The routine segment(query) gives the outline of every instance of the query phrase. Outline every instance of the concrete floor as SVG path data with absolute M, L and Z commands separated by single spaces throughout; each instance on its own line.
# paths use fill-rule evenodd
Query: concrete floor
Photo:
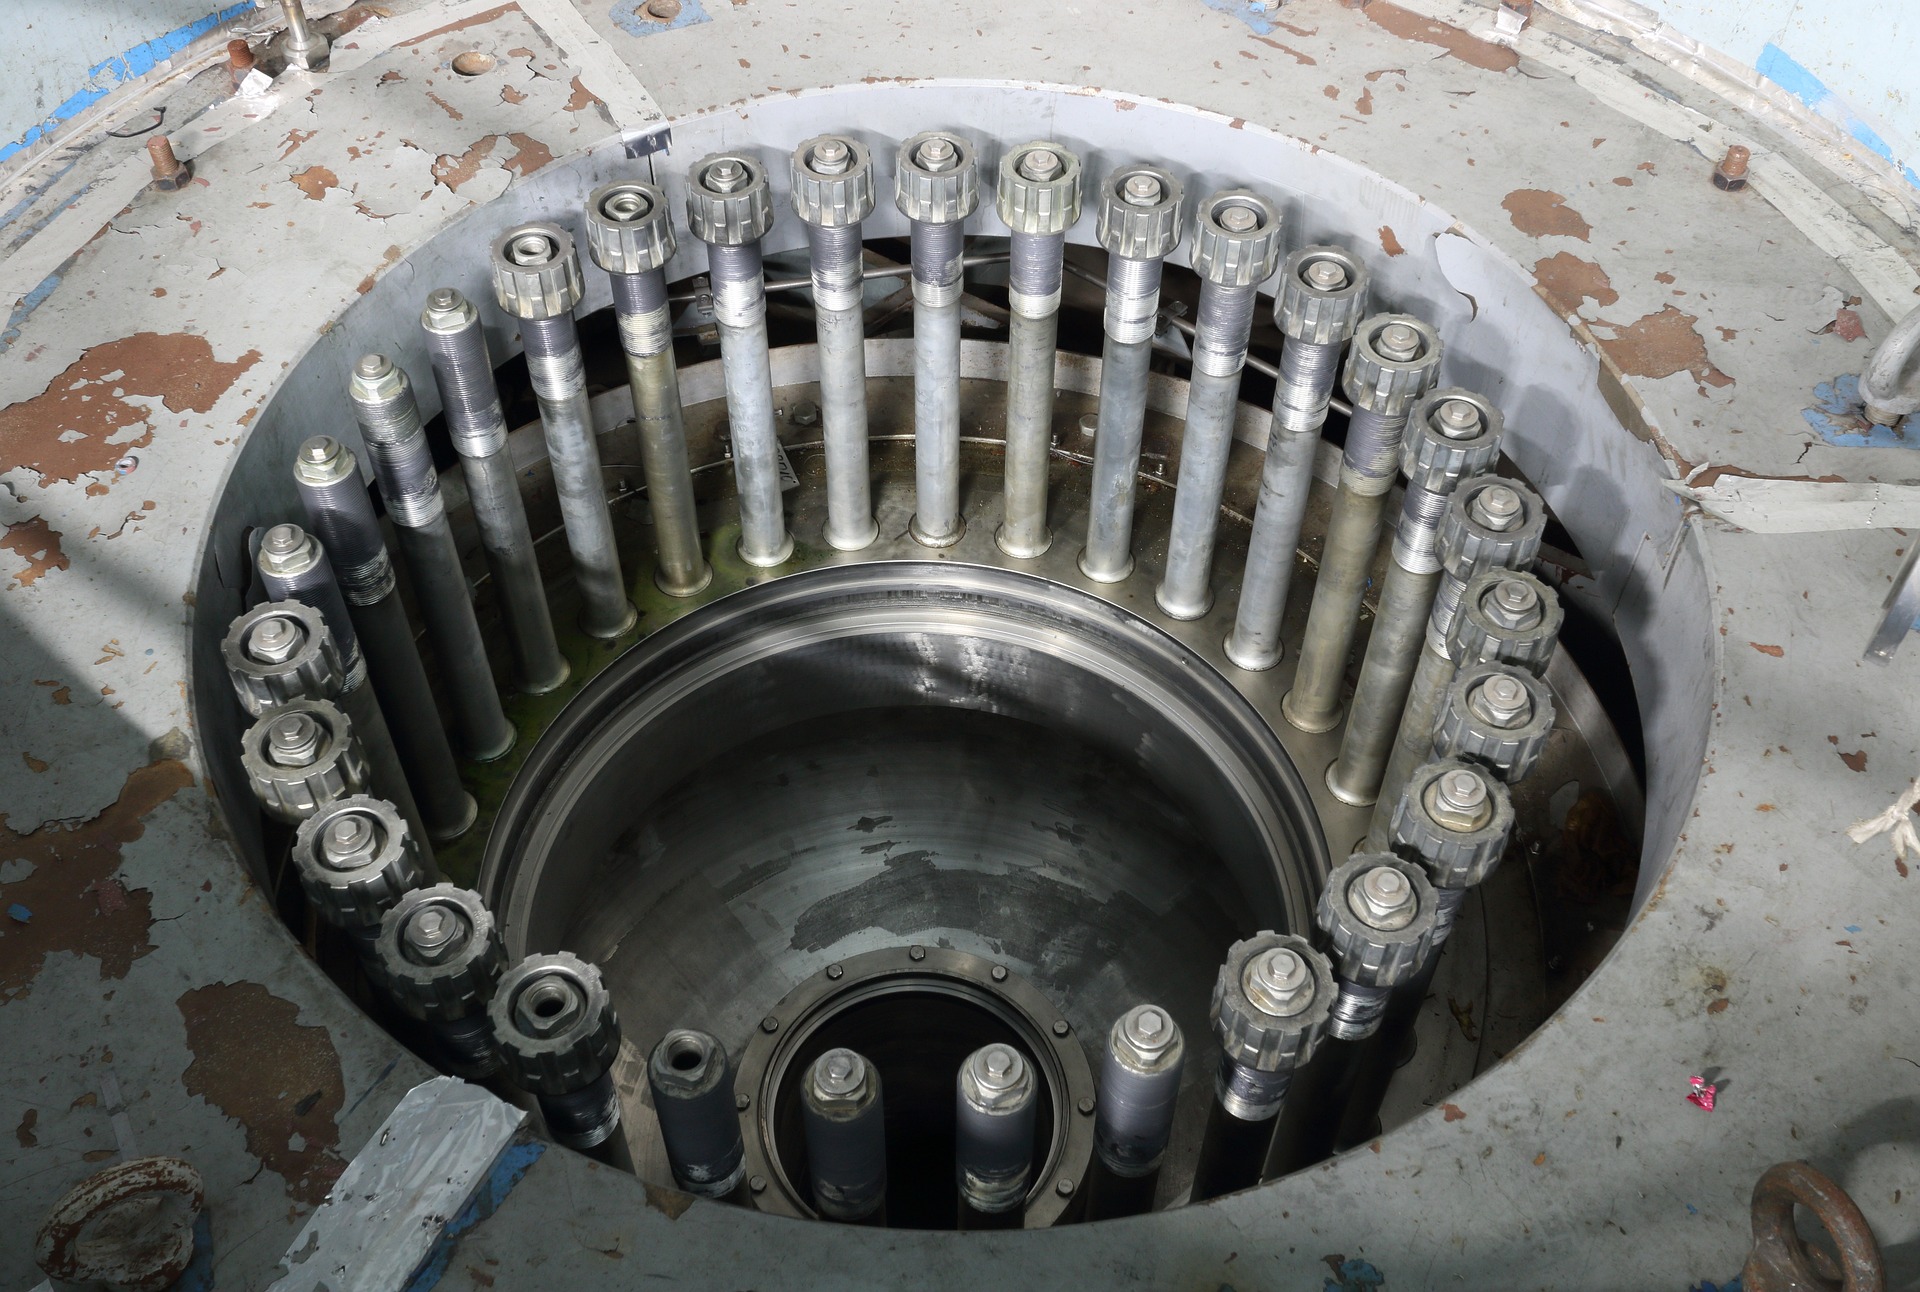
M 1633 653 L 1643 710 L 1694 714 L 1700 742 L 1655 751 L 1654 777 L 1685 792 L 1656 803 L 1644 905 L 1612 960 L 1526 1045 L 1439 1110 L 1344 1158 L 1261 1190 L 1128 1224 L 973 1239 L 960 1263 L 939 1235 L 843 1233 L 678 1202 L 560 1151 L 544 1155 L 494 1218 L 465 1236 L 443 1286 L 622 1285 L 667 1277 L 702 1286 L 1073 1285 L 1312 1287 L 1341 1258 L 1365 1258 L 1396 1286 L 1624 1287 L 1730 1278 L 1745 1252 L 1751 1183 L 1769 1162 L 1806 1157 L 1852 1190 L 1885 1244 L 1897 1282 L 1920 1280 L 1920 1080 L 1909 867 L 1880 842 L 1854 847 L 1844 827 L 1885 807 L 1916 770 L 1915 649 L 1885 671 L 1858 662 L 1906 531 L 1755 533 L 1712 519 L 1717 494 L 1739 480 L 1906 482 L 1908 448 L 1821 409 L 1816 386 L 1855 371 L 1920 285 L 1911 208 L 1648 58 L 1542 13 L 1513 51 L 1475 37 L 1486 10 L 1304 1 L 1261 13 L 1235 0 L 1145 0 L 1127 7 L 686 0 L 672 30 L 648 30 L 631 5 L 518 4 L 395 3 L 345 36 L 326 77 L 288 76 L 261 100 L 219 102 L 208 78 L 154 88 L 197 179 L 178 195 L 144 191 L 145 152 L 94 123 L 13 172 L 0 296 L 18 304 L 0 340 L 0 615 L 0 756 L 0 1025 L 16 1058 L 0 1081 L 0 1282 L 31 1285 L 30 1232 L 56 1196 L 100 1163 L 147 1152 L 186 1155 L 209 1179 L 220 1287 L 260 1287 L 325 1189 L 403 1091 L 428 1075 L 317 971 L 235 862 L 190 700 L 188 646 L 202 538 L 239 447 L 293 368 L 351 306 L 417 292 L 405 255 L 480 204 L 538 210 L 540 171 L 591 148 L 606 166 L 668 119 L 685 140 L 760 128 L 811 86 L 940 78 L 1086 86 L 1094 107 L 1148 119 L 1162 99 L 1331 152 L 1406 189 L 1348 223 L 1373 228 L 1382 265 L 1447 264 L 1449 219 L 1513 272 L 1454 285 L 1481 310 L 1553 308 L 1620 421 L 1531 427 L 1521 465 L 1563 511 L 1594 469 L 1686 478 L 1706 494 L 1606 548 L 1595 595 L 1646 629 Z M 1706 183 L 1711 160 L 1733 138 L 1757 144 L 1754 187 L 1728 195 Z M 1711 1115 L 1684 1101 L 1688 1074 L 1713 1069 L 1726 1091 Z M 445 62 L 469 47 L 496 53 L 495 71 L 462 79 Z

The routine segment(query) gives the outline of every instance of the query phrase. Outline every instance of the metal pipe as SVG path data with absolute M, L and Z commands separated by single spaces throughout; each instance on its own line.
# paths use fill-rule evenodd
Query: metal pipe
M 535 223 L 509 229 L 494 241 L 491 255 L 494 288 L 499 306 L 520 322 L 523 352 L 540 411 L 544 440 L 582 604 L 580 627 L 592 637 L 617 638 L 633 626 L 638 615 L 628 598 L 595 438 L 577 330 L 572 313 L 582 293 L 580 266 L 571 235 L 556 225 Z
M 285 58 L 288 66 L 308 71 L 324 71 L 330 63 L 330 38 L 312 28 L 301 0 L 279 0 L 286 23 L 286 29 L 276 37 L 273 43 Z
M 739 557 L 749 565 L 768 569 L 785 563 L 794 551 L 783 508 L 769 356 L 761 240 L 774 223 L 767 172 L 755 158 L 741 153 L 721 153 L 702 158 L 690 171 L 687 204 L 689 228 L 707 246 L 716 322 L 719 334 L 740 520 Z
M 493 582 L 498 591 L 501 615 L 513 661 L 516 688 L 527 694 L 544 694 L 561 686 L 571 669 L 558 647 L 533 538 L 507 446 L 507 431 L 483 328 L 473 305 L 455 289 L 441 288 L 430 293 L 421 318 L 427 348 L 450 436 L 458 453 L 472 513 Z
M 724 1046 L 715 1036 L 689 1029 L 677 1029 L 666 1034 L 648 1057 L 647 1076 L 669 1163 L 677 1185 L 696 1196 L 718 1199 L 734 1194 L 745 1175 L 744 1145 L 735 1098 L 733 1069 Z
M 383 915 L 369 965 L 370 974 L 402 1012 L 430 1028 L 440 1060 L 453 1074 L 471 1081 L 493 1082 L 503 1067 L 488 1026 L 487 1009 L 504 966 L 504 945 L 497 924 L 476 892 L 445 883 L 409 891 Z
M 1062 294 L 1065 232 L 1081 215 L 1082 165 L 1077 155 L 1055 143 L 1036 141 L 1009 150 L 1000 160 L 996 196 L 997 213 L 1010 230 L 1009 325 L 1004 480 L 1004 519 L 995 536 L 998 547 L 1009 556 L 1025 559 L 1042 555 L 1052 543 L 1046 515 L 1054 407 L 1058 317 Z
M 1401 467 L 1407 479 L 1391 557 L 1356 686 L 1338 758 L 1327 772 L 1327 786 L 1340 801 L 1362 807 L 1376 801 L 1419 659 L 1442 570 L 1437 547 L 1439 529 L 1449 497 L 1460 480 L 1491 468 L 1498 459 L 1502 417 L 1490 401 L 1470 392 L 1453 388 L 1428 394 L 1415 409 L 1402 442 Z
M 1104 181 L 1097 234 L 1109 253 L 1104 320 L 1104 337 L 1086 543 L 1077 562 L 1082 573 L 1094 582 L 1117 583 L 1128 577 L 1133 566 L 1130 542 L 1145 413 L 1152 340 L 1155 332 L 1164 257 L 1179 245 L 1183 235 L 1183 187 L 1173 175 L 1157 168 L 1138 166 L 1118 168 Z
M 375 731 L 369 749 L 377 750 L 383 739 L 396 750 L 391 769 L 401 782 L 398 790 L 391 784 L 384 753 L 374 753 L 379 793 L 399 804 L 408 819 L 421 825 L 423 836 L 440 843 L 461 836 L 477 817 L 477 804 L 465 789 L 402 603 L 371 498 L 352 452 L 331 437 L 315 436 L 301 444 L 293 471 L 296 490 L 313 531 L 334 561 L 334 576 L 354 650 L 363 650 L 377 712 L 354 719 L 362 731 Z
M 395 803 L 421 840 L 454 837 L 469 827 L 478 810 L 460 785 L 450 750 L 446 752 L 445 771 L 450 774 L 451 794 L 446 781 L 420 776 L 421 786 L 434 791 L 432 822 L 447 833 L 433 836 L 416 798 L 406 762 L 368 678 L 356 622 L 324 547 L 299 526 L 289 524 L 271 527 L 263 538 L 256 564 L 269 598 L 300 601 L 317 609 L 337 649 L 343 666 L 337 692 L 327 697 L 337 702 L 353 727 L 370 769 L 373 791 Z M 430 716 L 419 743 L 430 745 L 436 732 L 443 747 L 446 739 L 428 698 L 426 703 Z M 370 561 L 356 566 L 356 578 L 382 568 L 390 590 L 391 569 Z M 350 486 L 371 509 L 356 475 Z M 346 491 L 335 491 L 328 496 L 337 498 Z
M 827 518 L 824 537 L 832 548 L 849 551 L 865 548 L 879 537 L 871 500 L 861 225 L 876 205 L 873 168 L 867 147 L 849 136 L 822 135 L 804 142 L 791 154 L 792 202 L 796 214 L 807 225 L 820 373 L 822 436 L 827 481 Z
M 1127 1011 L 1111 1027 L 1101 1069 L 1095 1126 L 1096 1159 L 1087 1198 L 1087 1213 L 1090 1220 L 1143 1213 L 1152 1207 L 1163 1159 L 1171 1136 L 1185 1057 L 1184 1037 L 1168 1011 L 1154 1005 L 1141 1005 Z
M 620 1045 L 620 1025 L 597 967 L 567 952 L 529 956 L 503 974 L 488 1006 L 489 1023 L 509 1080 L 535 1097 L 550 1134 L 559 1143 L 626 1171 L 632 1169 L 611 1070 Z
M 978 171 L 975 148 L 964 136 L 944 130 L 920 133 L 901 144 L 896 161 L 896 206 L 909 219 L 914 306 L 915 512 L 909 531 L 921 545 L 939 548 L 957 543 L 964 532 L 959 486 L 960 408 L 960 299 L 963 290 L 964 222 L 978 204 Z
M 1366 306 L 1371 275 L 1357 257 L 1337 246 L 1309 246 L 1292 253 L 1284 264 L 1274 307 L 1274 320 L 1286 338 L 1273 406 L 1270 436 L 1244 565 L 1235 622 L 1225 646 L 1227 657 L 1237 666 L 1254 672 L 1275 667 L 1282 655 L 1281 629 L 1313 476 L 1314 463 L 1342 351 Z
M 1273 275 L 1280 253 L 1281 215 L 1272 201 L 1245 189 L 1215 193 L 1201 202 L 1197 214 L 1193 266 L 1202 279 L 1193 347 L 1193 364 L 1164 575 L 1156 590 L 1157 605 L 1172 618 L 1189 621 L 1204 616 L 1212 606 L 1212 561 L 1240 387 L 1260 285 Z
M 963 1062 L 956 1075 L 956 1180 L 960 1198 L 960 1228 L 1018 1227 L 1031 1182 L 1037 1109 L 1036 1084 L 1029 1063 L 1013 1046 L 994 1042 L 975 1051 Z
M 802 1088 L 802 1113 L 815 1209 L 828 1219 L 884 1226 L 887 1182 L 884 1107 L 879 1073 L 857 1052 L 842 1048 L 825 1051 L 809 1067 Z
M 1380 535 L 1387 496 L 1398 468 L 1403 433 L 1411 408 L 1433 383 L 1442 351 L 1438 335 L 1429 325 L 1406 315 L 1376 315 L 1357 328 L 1345 371 L 1345 387 L 1356 408 L 1349 422 L 1338 488 L 1292 688 L 1282 702 L 1282 715 L 1296 728 L 1313 733 L 1330 730 L 1340 719 L 1342 691 L 1362 600 Z
M 1377 1031 L 1354 1049 L 1351 1076 L 1340 1103 L 1331 1100 L 1319 1111 L 1317 1155 L 1356 1144 L 1372 1135 L 1393 1071 L 1414 1041 L 1414 1028 L 1460 908 L 1469 892 L 1490 875 L 1502 856 L 1515 819 L 1508 793 L 1487 769 L 1456 760 L 1440 760 L 1419 767 L 1397 799 L 1388 836 L 1392 853 L 1423 868 L 1434 888 L 1435 914 L 1431 951 L 1419 971 L 1393 988 Z M 1305 1165 L 1316 1156 L 1292 1164 Z
M 425 622 L 426 638 L 439 660 L 444 691 L 449 698 L 465 754 L 478 761 L 489 761 L 507 753 L 517 736 L 505 715 L 452 531 L 407 373 L 382 355 L 368 354 L 357 360 L 349 385 L 349 396 Z
M 1211 1012 L 1222 1055 L 1215 1082 L 1215 1098 L 1196 1168 L 1191 1198 L 1197 1202 L 1253 1185 L 1260 1179 L 1275 1123 L 1295 1070 L 1310 1060 L 1325 1034 L 1336 992 L 1330 961 L 1302 937 L 1264 932 L 1232 946 L 1215 982 Z
M 670 596 L 687 597 L 705 589 L 713 574 L 703 555 L 672 343 L 672 325 L 663 270 L 676 248 L 665 193 L 652 185 L 620 181 L 595 190 L 588 198 L 586 221 L 589 251 L 596 264 L 610 275 L 616 318 L 627 371 L 656 541 L 655 585 Z
M 1516 482 L 1484 474 L 1461 482 L 1453 492 L 1441 524 L 1438 542 L 1442 577 L 1434 598 L 1434 606 L 1376 798 L 1368 836 L 1370 847 L 1384 847 L 1389 836 L 1390 816 L 1410 773 L 1431 756 L 1433 730 L 1448 688 L 1459 666 L 1452 640 L 1468 584 L 1482 571 L 1512 568 L 1532 561 L 1545 527 L 1545 506 L 1537 494 Z

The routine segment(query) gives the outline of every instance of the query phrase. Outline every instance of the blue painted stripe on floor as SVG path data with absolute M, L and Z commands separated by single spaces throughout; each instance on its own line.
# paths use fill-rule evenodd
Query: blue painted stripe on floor
M 122 83 L 145 75 L 195 40 L 222 24 L 254 9 L 253 0 L 243 0 L 144 42 L 89 69 L 86 86 L 69 97 L 39 123 L 29 129 L 17 140 L 0 146 L 0 162 L 43 138 L 60 123 L 72 117 L 103 98 Z

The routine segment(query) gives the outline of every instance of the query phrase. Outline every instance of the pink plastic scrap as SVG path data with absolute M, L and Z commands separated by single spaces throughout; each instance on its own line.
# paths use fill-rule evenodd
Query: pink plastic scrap
M 1694 1075 L 1689 1078 L 1690 1092 L 1686 1097 L 1687 1101 L 1709 1112 L 1713 1111 L 1718 1087 L 1713 1083 L 1706 1081 L 1703 1076 Z

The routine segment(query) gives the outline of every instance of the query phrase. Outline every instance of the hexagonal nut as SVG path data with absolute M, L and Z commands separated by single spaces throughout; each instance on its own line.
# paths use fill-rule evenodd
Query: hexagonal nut
M 1403 438 L 1401 466 L 1411 485 L 1437 492 L 1449 491 L 1458 481 L 1491 470 L 1498 461 L 1504 424 L 1500 411 L 1485 397 L 1458 387 L 1429 391 L 1414 407 Z M 1477 416 L 1464 423 L 1450 420 L 1451 405 L 1468 404 Z
M 1546 507 L 1538 494 L 1520 482 L 1502 477 L 1484 475 L 1467 479 L 1455 488 L 1441 522 L 1438 546 L 1444 570 L 1463 580 L 1482 570 L 1497 568 L 1513 569 L 1531 562 L 1537 553 L 1546 522 Z M 1520 521 L 1507 530 L 1495 530 L 1473 516 L 1481 492 L 1502 487 L 1509 489 L 1517 496 L 1523 509 Z
M 444 883 L 407 892 L 383 917 L 368 970 L 399 1007 L 412 1018 L 428 1022 L 454 1022 L 486 1009 L 504 967 L 504 944 L 496 922 L 477 892 Z M 431 964 L 418 963 L 402 946 L 402 935 L 409 921 L 419 912 L 436 907 L 465 922 L 468 929 L 467 941 L 445 960 Z
M 926 131 L 901 143 L 896 156 L 896 206 L 909 220 L 924 223 L 950 223 L 966 219 L 978 206 L 978 180 L 977 149 L 965 136 L 949 131 Z M 955 148 L 955 163 L 938 171 L 930 170 L 917 159 L 923 145 L 942 139 Z
M 1083 168 L 1079 156 L 1058 143 L 1035 140 L 1008 150 L 999 161 L 996 206 L 999 218 L 1015 234 L 1046 236 L 1059 234 L 1076 224 L 1081 215 Z M 1059 160 L 1059 167 L 1049 178 L 1033 179 L 1022 172 L 1029 159 L 1041 152 L 1051 153 Z
M 529 957 L 504 972 L 488 1005 L 489 1023 L 507 1075 L 518 1087 L 537 1095 L 563 1095 L 589 1085 L 608 1069 L 619 1049 L 620 1033 L 617 1017 L 597 967 L 566 951 Z M 515 1017 L 515 1004 L 523 991 L 548 974 L 565 978 L 584 1000 L 584 1007 L 570 1023 L 550 1037 L 535 1036 L 524 1030 Z
M 1179 246 L 1184 236 L 1184 186 L 1171 173 L 1155 167 L 1140 165 L 1119 168 L 1108 175 L 1102 187 L 1096 229 L 1098 239 L 1110 254 L 1135 259 L 1154 259 L 1166 256 Z M 1151 203 L 1136 204 L 1127 200 L 1126 187 L 1137 179 L 1158 184 L 1159 198 Z
M 1392 987 L 1413 977 L 1431 951 L 1437 915 L 1437 902 L 1432 885 L 1421 866 L 1390 853 L 1355 853 L 1331 873 L 1316 905 L 1315 922 L 1327 935 L 1335 974 L 1339 979 L 1365 987 Z M 1360 917 L 1351 894 L 1352 887 L 1364 874 L 1384 866 L 1404 875 L 1413 891 L 1416 912 L 1406 926 L 1390 930 L 1377 929 Z
M 344 663 L 318 609 L 292 599 L 263 603 L 235 618 L 221 645 L 222 657 L 242 708 L 256 719 L 269 710 L 298 699 L 330 699 L 337 696 L 345 680 Z M 257 660 L 247 647 L 254 630 L 269 621 L 284 621 L 298 641 L 282 661 Z
M 183 160 L 177 162 L 174 168 L 164 172 L 156 170 L 152 175 L 150 186 L 153 190 L 161 192 L 175 192 L 183 189 L 191 183 L 194 171 L 192 160 Z
M 705 156 L 690 169 L 687 202 L 688 227 L 699 240 L 713 245 L 745 246 L 762 239 L 771 228 L 774 218 L 770 186 L 766 169 L 756 158 L 743 152 L 724 152 Z M 730 163 L 744 174 L 738 184 L 722 188 L 715 167 L 725 169 Z
M 1564 620 L 1564 609 L 1556 592 L 1532 573 L 1502 568 L 1482 569 L 1469 580 L 1449 632 L 1449 655 L 1461 664 L 1504 663 L 1542 677 L 1553 656 Z M 1516 580 L 1532 591 L 1540 607 L 1538 623 L 1525 627 L 1511 627 L 1499 617 L 1498 608 L 1490 601 L 1503 583 Z
M 1390 848 L 1404 858 L 1421 864 L 1435 888 L 1464 889 L 1478 885 L 1492 873 L 1503 857 L 1514 823 L 1514 810 L 1506 787 L 1479 764 L 1448 758 L 1425 763 L 1415 770 L 1393 811 L 1389 831 Z M 1475 830 L 1461 830 L 1438 822 L 1427 802 L 1430 790 L 1443 776 L 1464 771 L 1479 777 L 1486 791 L 1491 810 L 1485 823 Z
M 291 853 L 299 883 L 322 918 L 337 927 L 352 930 L 377 929 L 385 913 L 406 895 L 424 884 L 429 876 L 407 824 L 392 803 L 367 795 L 355 795 L 329 803 L 299 824 Z M 326 833 L 344 818 L 359 818 L 371 829 L 374 846 L 353 864 L 343 865 L 328 861 L 325 849 Z
M 1237 189 L 1213 193 L 1201 201 L 1196 211 L 1192 269 L 1204 279 L 1225 286 L 1244 287 L 1260 285 L 1273 275 L 1281 250 L 1281 214 L 1276 204 L 1251 190 Z M 1238 212 L 1250 213 L 1251 221 L 1246 227 L 1231 227 L 1248 216 L 1236 216 Z
M 1443 347 L 1437 332 L 1430 325 L 1408 314 L 1377 314 L 1361 322 L 1354 332 L 1342 384 L 1355 408 L 1390 417 L 1407 414 L 1435 382 Z M 1413 344 L 1410 357 L 1393 358 L 1384 347 L 1390 329 L 1411 328 Z
M 1448 689 L 1435 730 L 1434 757 L 1451 757 L 1484 765 L 1509 786 L 1528 774 L 1543 754 L 1555 721 L 1555 710 L 1550 689 L 1544 681 L 1524 671 L 1502 664 L 1485 664 L 1463 669 Z M 1469 699 L 1482 684 L 1498 674 L 1515 679 L 1526 689 L 1529 713 L 1526 721 L 1512 727 L 1498 727 L 1473 712 Z
M 501 308 L 518 319 L 533 320 L 560 317 L 571 312 L 582 295 L 581 271 L 572 236 L 558 225 L 532 222 L 509 229 L 496 238 L 490 251 L 495 296 Z
M 664 268 L 677 249 L 666 193 L 653 185 L 632 181 L 619 181 L 596 188 L 588 197 L 586 211 L 586 230 L 589 252 L 596 265 L 610 274 L 638 274 Z
M 1322 244 L 1300 248 L 1286 258 L 1275 296 L 1274 317 L 1276 325 L 1289 340 L 1312 345 L 1342 345 L 1349 340 L 1369 304 L 1370 272 L 1358 256 L 1339 246 Z M 1331 287 L 1317 280 L 1320 276 L 1330 274 L 1329 265 L 1339 267 L 1339 282 Z
M 849 227 L 861 223 L 876 207 L 876 184 L 869 150 L 857 140 L 845 135 L 820 135 L 802 142 L 791 155 L 791 199 L 794 212 L 804 223 L 825 228 Z M 830 173 L 818 170 L 814 155 L 822 144 L 837 144 L 846 150 L 845 168 Z
M 241 760 L 250 784 L 264 812 L 288 823 L 299 823 L 330 802 L 363 792 L 368 786 L 368 766 L 344 713 L 331 702 L 320 700 L 297 700 L 266 712 L 242 734 Z M 304 713 L 320 727 L 319 748 L 311 760 L 300 767 L 282 767 L 265 754 L 271 728 L 279 718 Z
M 1307 1062 L 1323 1036 L 1337 990 L 1331 965 L 1305 938 L 1267 931 L 1233 944 L 1217 977 L 1210 1008 L 1210 1021 L 1226 1058 L 1260 1071 L 1273 1072 Z M 1306 964 L 1312 979 L 1313 997 L 1302 1011 L 1285 1017 L 1269 1013 L 1248 998 L 1243 977 L 1251 959 L 1276 947 L 1292 950 Z

